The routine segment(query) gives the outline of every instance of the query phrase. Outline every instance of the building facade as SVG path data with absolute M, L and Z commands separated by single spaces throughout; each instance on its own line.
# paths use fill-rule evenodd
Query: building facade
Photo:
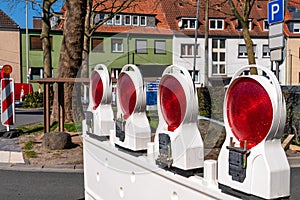
M 8 16 L 0 9 L 0 66 L 7 64 L 12 66 L 12 72 L 11 77 L 14 78 L 15 82 L 21 82 L 21 65 L 20 61 L 21 59 L 20 38 L 20 30 L 18 25 Z

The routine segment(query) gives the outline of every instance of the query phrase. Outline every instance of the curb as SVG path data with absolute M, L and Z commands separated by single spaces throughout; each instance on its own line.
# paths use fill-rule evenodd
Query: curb
M 66 165 L 43 165 L 25 164 L 21 164 L 15 163 L 17 164 L 5 163 L 0 163 L 0 170 L 7 170 L 24 171 L 28 171 L 47 172 L 54 172 L 73 173 L 83 173 L 83 166 L 82 164 Z
M 289 162 L 291 168 L 293 168 L 300 167 L 300 157 L 286 157 L 288 158 L 288 162 Z

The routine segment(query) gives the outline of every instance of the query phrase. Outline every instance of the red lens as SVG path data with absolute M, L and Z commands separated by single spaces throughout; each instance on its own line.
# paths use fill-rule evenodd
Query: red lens
M 136 91 L 135 86 L 131 78 L 127 74 L 122 72 L 119 77 L 117 85 L 118 93 L 118 95 L 120 99 L 120 105 L 124 115 L 125 120 L 126 119 L 131 115 L 134 110 L 136 103 Z
M 103 97 L 103 85 L 102 80 L 100 76 L 97 72 L 93 71 L 91 76 L 92 86 L 92 97 L 94 101 L 94 104 L 93 109 L 95 110 L 99 105 L 100 104 Z
M 269 96 L 267 92 L 261 84 L 250 78 L 244 77 L 238 79 L 229 87 L 227 103 L 227 114 L 229 125 L 232 131 L 235 136 L 240 142 L 240 146 L 243 147 L 246 140 L 247 144 L 247 149 L 250 149 L 255 146 L 263 140 L 267 135 L 270 129 L 273 119 L 273 110 L 271 101 Z
M 168 126 L 168 130 L 170 131 L 174 131 L 181 124 L 186 112 L 186 98 L 185 93 L 183 88 L 177 79 L 170 75 L 165 75 L 161 80 L 159 87 L 160 102 L 162 114 L 164 119 L 166 122 Z

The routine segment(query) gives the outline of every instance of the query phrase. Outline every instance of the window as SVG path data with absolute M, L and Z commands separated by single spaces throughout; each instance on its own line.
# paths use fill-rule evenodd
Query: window
M 199 70 L 195 70 L 195 81 L 193 82 L 198 83 L 200 82 L 199 77 Z M 193 80 L 193 78 L 194 71 L 193 70 L 189 70 L 190 75 Z
M 155 40 L 154 43 L 154 53 L 157 54 L 165 54 L 166 52 L 166 41 L 162 40 Z
M 121 39 L 112 39 L 112 52 L 123 52 L 123 40 Z
M 132 16 L 132 25 L 134 26 L 138 26 L 139 24 L 139 17 L 135 15 L 136 16 Z
M 182 24 L 180 28 L 183 29 L 195 29 L 196 27 L 196 19 L 194 18 L 188 18 L 190 19 L 186 18 L 183 18 L 182 20 Z
M 181 44 L 181 57 L 193 57 L 194 55 L 194 48 L 195 44 Z M 198 57 L 199 53 L 199 44 L 197 44 L 196 49 L 196 54 Z
M 122 16 L 120 15 L 116 15 L 114 19 L 115 21 L 115 25 L 122 25 Z
M 145 40 L 136 40 L 136 53 L 145 54 L 147 53 L 147 41 Z
M 43 78 L 43 69 L 42 67 L 38 68 L 36 67 L 31 67 L 30 79 L 33 80 Z
M 225 39 L 213 39 L 212 42 L 212 73 L 213 75 L 224 74 L 226 73 L 226 66 L 225 68 L 226 62 L 226 55 L 225 57 L 226 50 L 225 46 L 226 44 Z
M 242 30 L 243 28 L 241 23 L 238 19 L 237 22 L 236 30 Z M 252 28 L 252 19 L 248 19 L 248 29 L 251 30 Z
M 209 27 L 210 25 L 209 29 L 212 30 L 223 30 L 224 28 L 224 20 L 222 19 L 210 19 L 209 22 Z
M 246 45 L 244 44 L 240 44 L 238 48 L 239 53 L 238 51 L 238 57 L 243 58 L 247 57 L 248 56 L 247 51 Z M 256 56 L 256 45 L 253 45 L 254 56 Z
M 253 26 L 252 22 L 252 19 L 248 19 L 248 26 L 249 30 L 252 30 L 253 29 L 252 24 Z
M 30 35 L 30 50 L 43 50 L 42 47 L 42 39 L 41 41 L 40 36 L 36 36 L 32 35 L 31 37 Z M 52 38 L 50 35 L 50 40 L 51 50 L 52 48 Z
M 268 45 L 263 45 L 263 56 L 261 57 L 270 57 L 270 50 Z
M 127 25 L 131 25 L 131 16 L 130 15 L 126 15 L 125 18 L 124 24 Z
M 103 43 L 104 39 L 102 38 L 92 38 L 91 41 L 91 48 L 92 52 L 104 52 L 104 48 Z
M 104 20 L 105 16 L 104 14 L 96 14 L 94 21 L 94 25 L 95 24 L 99 23 Z
M 266 18 L 263 23 L 263 27 L 265 27 L 263 29 L 264 31 L 268 31 L 269 30 L 269 26 L 268 21 Z
M 147 24 L 147 17 L 145 16 L 140 16 L 140 25 L 142 26 L 146 26 Z
M 296 33 L 300 33 L 300 23 L 294 23 L 293 28 L 293 32 Z
M 108 19 L 106 22 L 106 25 L 112 25 L 113 24 L 113 20 L 112 19 Z M 110 15 L 107 14 L 105 17 L 106 18 L 108 18 Z

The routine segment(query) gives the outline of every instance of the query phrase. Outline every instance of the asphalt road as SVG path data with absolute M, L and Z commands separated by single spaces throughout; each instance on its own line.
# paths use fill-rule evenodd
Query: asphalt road
M 30 171 L 0 170 L 0 199 L 4 199 L 23 200 L 27 199 L 34 200 L 79 200 L 84 199 L 84 186 L 83 173 L 77 173 L 49 172 L 36 172 Z
M 4 170 L 0 170 L 0 193 L 1 199 L 12 199 L 16 200 L 21 199 L 42 200 L 53 200 L 51 199 L 60 200 L 84 200 L 84 186 L 83 173 L 46 172 L 26 171 Z M 296 200 L 300 199 L 300 185 L 299 181 L 300 175 L 300 168 L 291 168 L 291 195 L 290 200 Z
M 15 124 L 10 126 L 10 128 L 13 128 L 24 125 L 36 123 L 43 122 L 44 119 L 43 110 L 28 110 L 16 109 L 15 114 Z M 0 130 L 5 129 L 7 128 L 1 124 L 3 123 L 0 123 Z

